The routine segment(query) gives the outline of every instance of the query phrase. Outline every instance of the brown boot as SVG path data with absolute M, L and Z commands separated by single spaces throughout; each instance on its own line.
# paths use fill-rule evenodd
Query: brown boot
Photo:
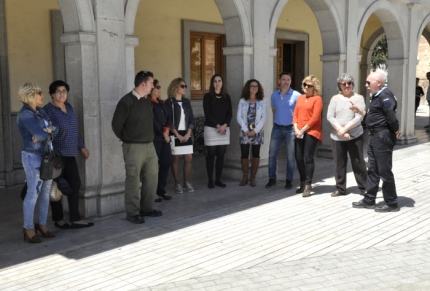
M 252 159 L 251 172 L 251 176 L 250 185 L 252 186 L 256 186 L 256 176 L 258 169 L 260 161 L 260 158 L 254 158 Z
M 246 159 L 241 159 L 241 161 L 243 176 L 242 180 L 239 185 L 239 186 L 243 186 L 247 184 L 248 183 L 249 167 L 249 160 L 248 158 Z
M 311 194 L 312 186 L 308 184 L 306 184 L 305 187 L 304 191 L 302 195 L 302 197 L 307 197 L 311 196 Z
M 301 182 L 300 184 L 300 188 L 296 190 L 296 192 L 297 194 L 302 193 L 303 193 L 303 192 L 305 188 L 305 182 Z

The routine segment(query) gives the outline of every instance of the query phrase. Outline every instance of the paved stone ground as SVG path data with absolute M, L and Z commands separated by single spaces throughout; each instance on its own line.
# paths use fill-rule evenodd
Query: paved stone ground
M 102 218 L 94 218 L 96 224 L 92 229 L 72 230 L 57 230 L 50 221 L 48 225 L 57 236 L 54 240 L 43 239 L 42 244 L 30 244 L 23 242 L 20 232 L 22 218 L 18 187 L 0 190 L 0 210 L 5 219 L 0 222 L 0 290 L 396 290 L 430 290 L 430 223 L 428 186 L 430 182 L 427 163 L 430 158 L 430 139 L 423 126 L 428 123 L 428 106 L 420 106 L 416 129 L 419 143 L 407 146 L 396 146 L 393 170 L 395 174 L 401 212 L 380 214 L 368 209 L 352 209 L 351 202 L 361 199 L 352 174 L 348 174 L 349 196 L 331 198 L 329 194 L 334 190 L 333 160 L 317 159 L 313 196 L 306 199 L 294 193 L 295 189 L 286 191 L 281 180 L 276 187 L 265 189 L 266 179 L 258 181 L 258 187 L 238 187 L 238 181 L 227 181 L 227 189 L 206 189 L 205 172 L 197 170 L 204 166 L 203 156 L 196 156 L 194 163 L 194 185 L 197 192 L 174 196 L 173 200 L 156 204 L 164 212 L 161 218 L 148 218 L 144 225 L 134 225 L 124 220 L 124 213 Z M 298 186 L 297 175 L 294 184 Z M 382 201 L 380 194 L 377 202 Z

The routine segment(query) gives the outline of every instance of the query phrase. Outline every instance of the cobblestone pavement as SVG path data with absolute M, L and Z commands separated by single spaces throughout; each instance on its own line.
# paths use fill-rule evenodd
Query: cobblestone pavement
M 348 174 L 348 195 L 340 197 L 329 197 L 334 188 L 333 160 L 317 158 L 313 195 L 305 199 L 295 193 L 295 189 L 285 191 L 282 180 L 275 187 L 264 189 L 265 179 L 259 179 L 257 187 L 238 187 L 238 181 L 226 180 L 227 189 L 207 189 L 204 173 L 197 171 L 194 177 L 196 192 L 174 196 L 174 200 L 157 204 L 157 208 L 163 210 L 163 217 L 147 219 L 144 225 L 134 225 L 124 219 L 125 213 L 94 219 L 96 225 L 90 229 L 72 230 L 57 230 L 50 221 L 48 226 L 58 236 L 53 240 L 43 239 L 42 244 L 30 244 L 23 242 L 20 232 L 22 218 L 18 187 L 0 190 L 0 210 L 5 218 L 0 224 L 0 290 L 396 290 L 430 290 L 430 198 L 428 194 L 430 179 L 427 162 L 430 158 L 429 134 L 425 132 L 423 125 L 427 124 L 427 106 L 421 106 L 417 120 L 416 133 L 419 140 L 417 144 L 395 147 L 393 169 L 396 180 L 401 211 L 394 213 L 379 213 L 366 209 L 352 209 L 351 202 L 361 199 L 352 174 Z M 205 164 L 202 156 L 195 158 L 194 168 L 198 169 Z M 380 193 L 377 202 L 383 201 Z M 297 175 L 294 184 L 298 186 Z

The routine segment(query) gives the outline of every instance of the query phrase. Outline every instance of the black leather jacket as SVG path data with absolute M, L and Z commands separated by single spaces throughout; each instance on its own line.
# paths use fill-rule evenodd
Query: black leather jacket
M 175 98 L 170 98 L 165 101 L 166 109 L 167 107 L 169 117 L 171 122 L 172 128 L 178 130 L 178 128 L 181 116 L 181 108 L 178 102 Z M 184 110 L 186 128 L 189 129 L 194 129 L 195 123 L 194 117 L 191 105 L 191 103 L 187 98 L 183 97 L 182 100 L 182 106 Z M 174 108 L 174 112 L 173 113 L 172 108 Z M 174 115 L 174 119 L 173 121 L 173 117 Z

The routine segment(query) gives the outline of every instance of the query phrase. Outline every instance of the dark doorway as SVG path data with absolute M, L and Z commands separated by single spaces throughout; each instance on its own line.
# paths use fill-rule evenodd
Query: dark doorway
M 279 74 L 284 71 L 290 72 L 293 74 L 292 79 L 292 83 L 291 87 L 295 90 L 301 92 L 301 81 L 305 78 L 304 73 L 305 69 L 304 66 L 305 62 L 304 60 L 305 46 L 305 42 L 299 42 L 287 40 L 277 40 L 277 72 L 276 77 L 278 83 Z M 279 84 L 277 84 L 277 88 L 279 88 Z

